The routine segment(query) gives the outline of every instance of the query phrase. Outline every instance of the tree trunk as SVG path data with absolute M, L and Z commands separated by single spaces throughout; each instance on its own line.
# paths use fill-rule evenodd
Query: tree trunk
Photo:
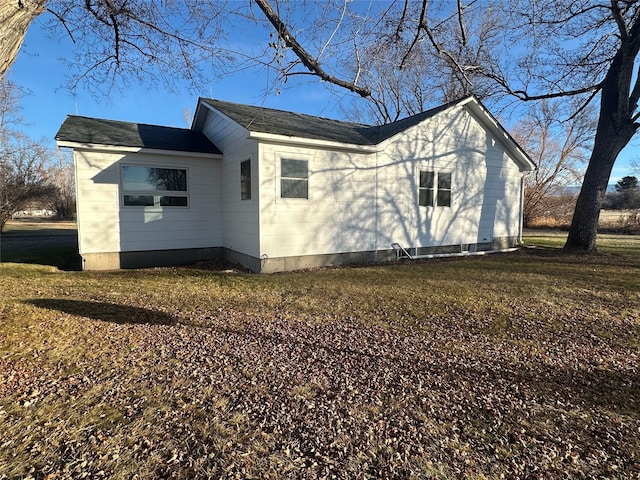
M 634 75 L 635 60 L 640 48 L 640 21 L 635 20 L 631 30 L 621 29 L 621 44 L 602 83 L 600 94 L 600 110 L 593 150 L 578 199 L 568 237 L 564 247 L 565 251 L 586 252 L 596 252 L 596 241 L 600 210 L 603 202 L 613 166 L 619 153 L 629 142 L 640 125 L 634 122 L 634 113 L 637 107 L 637 89 L 640 84 L 637 78 L 632 92 L 631 86 Z
M 39 15 L 45 11 L 47 0 L 3 0 L 0 4 L 0 77 L 3 77 L 15 60 L 22 44 L 28 28 L 32 21 Z
M 567 240 L 564 247 L 564 251 L 589 253 L 596 251 L 596 241 L 600 210 L 603 202 L 613 166 L 618 155 L 634 135 L 636 128 L 632 121 L 627 119 L 617 121 L 618 116 L 609 105 L 605 106 L 603 101 L 592 153 L 577 202 Z
M 603 202 L 613 166 L 619 151 L 623 147 L 618 147 L 614 138 L 606 136 L 604 140 L 596 141 L 577 201 L 568 237 L 564 247 L 565 251 L 578 252 L 596 252 L 596 241 L 600 210 Z

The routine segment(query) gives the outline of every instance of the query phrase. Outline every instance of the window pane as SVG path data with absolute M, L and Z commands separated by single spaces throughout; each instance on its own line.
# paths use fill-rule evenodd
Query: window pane
M 281 177 L 295 178 L 306 179 L 308 176 L 308 161 L 304 160 L 281 159 Z
M 422 171 L 420 173 L 420 185 L 418 185 L 422 188 L 433 188 L 434 186 L 434 172 L 430 172 Z
M 124 206 L 154 206 L 154 196 L 150 195 L 124 195 Z
M 440 173 L 438 176 L 438 188 L 441 189 L 450 190 L 451 188 L 451 173 Z
M 251 167 L 250 160 L 246 160 L 241 163 L 241 199 L 244 200 L 251 199 Z
M 186 169 L 174 169 L 138 166 L 122 166 L 122 181 L 123 189 L 127 191 L 187 191 L 187 173 Z
M 187 197 L 170 196 L 160 196 L 160 206 L 188 206 Z
M 449 190 L 439 190 L 437 196 L 437 205 L 440 206 L 451 206 L 451 191 Z
M 433 189 L 425 189 L 421 188 L 420 190 L 419 188 L 419 205 L 422 206 L 433 206 Z
M 281 198 L 308 198 L 308 180 L 285 179 L 281 179 Z

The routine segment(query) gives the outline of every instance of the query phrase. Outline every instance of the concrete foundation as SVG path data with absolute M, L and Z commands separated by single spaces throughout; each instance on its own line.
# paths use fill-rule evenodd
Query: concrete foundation
M 209 259 L 217 259 L 222 258 L 222 253 L 223 249 L 218 247 L 212 247 L 210 248 L 185 249 L 121 252 L 96 253 L 82 254 L 82 260 L 83 270 L 106 270 L 127 269 L 144 268 L 160 266 L 168 266 L 183 265 Z
M 271 258 L 258 258 L 239 252 L 218 247 L 210 248 L 100 253 L 83 254 L 83 270 L 108 270 L 183 265 L 209 259 L 223 259 L 240 265 L 256 273 L 271 273 L 298 270 L 317 267 L 356 264 L 371 264 L 395 261 L 397 253 L 392 249 L 373 251 L 326 254 Z M 412 256 L 443 256 L 470 253 L 508 250 L 518 246 L 519 242 L 518 237 L 498 237 L 489 242 L 473 244 L 420 247 L 405 247 Z

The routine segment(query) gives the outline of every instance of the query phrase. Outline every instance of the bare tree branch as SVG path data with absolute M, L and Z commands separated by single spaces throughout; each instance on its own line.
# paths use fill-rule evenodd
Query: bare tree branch
M 463 19 L 462 12 L 463 6 L 462 8 L 461 0 L 457 0 L 457 11 L 458 21 L 460 29 L 461 35 L 461 42 L 463 46 L 466 46 L 467 42 L 466 34 Z
M 47 8 L 46 11 L 54 16 L 55 16 L 65 29 L 66 31 L 73 43 L 77 43 L 72 32 L 68 26 L 65 18 L 61 15 L 54 11 L 54 10 Z
M 617 26 L 620 33 L 621 39 L 623 42 L 627 41 L 629 37 L 629 33 L 626 25 L 621 15 L 621 11 L 618 0 L 611 0 L 611 10 L 612 16 Z
M 426 27 L 426 12 L 427 8 L 428 0 L 423 0 L 421 10 L 419 22 L 413 39 L 410 45 L 400 63 L 399 68 L 401 70 L 405 68 L 407 60 L 411 54 L 415 46 L 418 42 L 420 38 L 420 32 L 424 25 Z
M 370 96 L 371 92 L 369 88 L 361 87 L 353 83 L 338 78 L 327 73 L 315 59 L 301 46 L 293 35 L 289 31 L 287 27 L 270 5 L 267 0 L 254 0 L 274 27 L 278 35 L 295 54 L 305 66 L 310 71 L 322 79 L 336 85 L 347 89 L 364 97 Z

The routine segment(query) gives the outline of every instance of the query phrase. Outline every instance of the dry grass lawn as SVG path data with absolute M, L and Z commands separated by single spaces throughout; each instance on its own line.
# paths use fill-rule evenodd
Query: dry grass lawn
M 349 479 L 382 478 L 636 478 L 640 476 L 640 238 L 604 236 L 600 255 L 566 257 L 552 247 L 562 245 L 560 236 L 538 233 L 527 240 L 540 247 L 509 254 L 362 268 L 342 268 L 260 276 L 199 266 L 114 272 L 62 272 L 50 266 L 8 263 L 0 264 L 0 479 L 43 478 L 326 478 Z

